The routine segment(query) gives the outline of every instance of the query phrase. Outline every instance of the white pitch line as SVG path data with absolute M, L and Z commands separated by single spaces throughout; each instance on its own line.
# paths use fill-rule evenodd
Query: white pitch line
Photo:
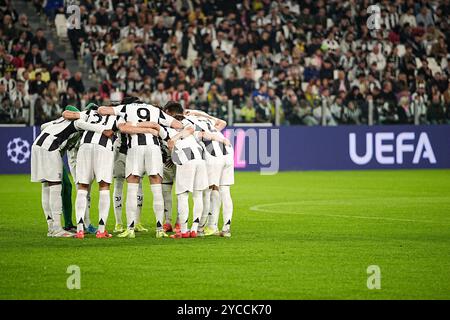
M 275 206 L 279 205 L 296 204 L 304 204 L 305 202 L 298 201 L 300 202 L 282 202 L 265 204 L 257 205 L 250 207 L 249 210 L 258 212 L 271 213 L 299 214 L 300 215 L 312 215 L 332 217 L 345 218 L 366 219 L 375 220 L 379 220 L 398 221 L 403 222 L 438 223 L 430 220 L 416 220 L 410 219 L 390 218 L 386 217 L 366 216 L 345 215 L 337 214 L 332 214 L 312 213 L 314 212 L 308 213 L 302 212 L 282 211 L 264 210 L 263 208 Z M 445 222 L 447 221 L 442 221 Z

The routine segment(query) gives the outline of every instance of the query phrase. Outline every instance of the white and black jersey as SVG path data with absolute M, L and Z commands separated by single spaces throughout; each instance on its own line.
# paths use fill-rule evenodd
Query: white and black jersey
M 79 129 L 75 121 L 66 120 L 61 117 L 61 118 L 46 124 L 43 126 L 44 128 L 40 134 L 36 139 L 33 144 L 42 148 L 48 151 L 63 150 L 66 146 L 69 140 L 78 134 Z
M 124 119 L 118 116 L 113 116 L 109 115 L 103 116 L 99 114 L 96 110 L 90 110 L 85 113 L 85 121 L 89 123 L 94 124 L 103 125 L 105 130 L 118 131 L 118 125 L 121 123 L 125 123 Z M 87 144 L 85 143 L 97 144 L 104 147 L 109 150 L 113 151 L 113 140 L 109 138 L 102 133 L 99 133 L 91 131 L 85 131 L 81 138 L 80 144 Z
M 121 105 L 113 107 L 115 115 L 118 115 L 122 117 L 128 122 L 137 123 L 147 121 L 154 122 L 167 127 L 170 127 L 174 118 L 168 115 L 158 108 L 150 104 L 144 103 L 130 103 L 132 104 Z M 159 145 L 159 141 L 157 137 L 149 133 L 144 134 L 133 134 L 129 135 L 128 146 L 130 148 L 137 146 Z
M 114 141 L 114 147 L 116 151 L 125 155 L 127 155 L 128 147 L 128 135 L 123 133 L 117 133 L 117 135 Z
M 167 140 L 164 140 L 160 137 L 159 136 L 160 142 L 161 151 L 163 159 L 163 163 L 165 163 L 169 160 L 171 160 L 171 155 L 170 151 L 168 147 Z M 165 131 L 165 128 L 164 129 Z
M 182 122 L 184 126 L 190 125 L 194 126 L 195 131 L 206 132 L 219 135 L 223 137 L 222 133 L 216 129 L 212 120 L 205 117 L 193 116 L 187 116 Z M 201 143 L 204 148 L 205 152 L 212 156 L 217 157 L 224 156 L 228 154 L 229 152 L 224 144 L 220 142 L 206 139 L 202 139 Z
M 204 152 L 202 146 L 198 143 L 196 139 L 193 135 L 186 136 L 188 137 L 178 139 L 175 144 L 174 149 L 171 154 L 171 158 L 173 163 L 177 165 L 182 165 L 192 160 L 204 160 Z M 161 126 L 160 136 L 163 140 L 167 141 L 177 135 L 179 133 L 176 129 Z

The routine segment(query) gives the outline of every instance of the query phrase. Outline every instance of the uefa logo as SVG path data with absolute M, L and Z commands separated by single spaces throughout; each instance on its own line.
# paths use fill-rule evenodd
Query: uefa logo
M 27 162 L 30 157 L 31 154 L 30 145 L 28 141 L 23 139 L 19 137 L 17 137 L 10 141 L 7 146 L 7 155 L 10 160 L 11 161 L 16 164 L 23 164 Z

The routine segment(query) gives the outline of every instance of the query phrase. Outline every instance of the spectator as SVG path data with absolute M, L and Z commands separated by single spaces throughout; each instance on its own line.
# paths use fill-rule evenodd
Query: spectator
M 342 114 L 344 109 L 343 100 L 341 96 L 337 96 L 334 102 L 331 104 L 330 109 L 331 116 L 332 116 L 335 123 L 342 123 Z
M 290 124 L 322 124 L 320 105 L 324 99 L 328 101 L 327 122 L 364 123 L 368 121 L 368 99 L 373 98 L 375 123 L 412 123 L 414 116 L 402 113 L 406 104 L 404 97 L 418 96 L 420 82 L 425 82 L 425 94 L 430 97 L 421 104 L 420 122 L 442 123 L 435 116 L 440 113 L 432 87 L 436 85 L 448 110 L 448 30 L 449 12 L 445 4 L 416 4 L 410 1 L 381 3 L 382 30 L 374 33 L 367 29 L 367 2 L 355 1 L 349 7 L 347 1 L 339 0 L 328 3 L 308 0 L 303 2 L 286 1 L 229 2 L 226 7 L 220 2 L 205 0 L 188 1 L 168 0 L 169 1 L 106 1 L 81 1 L 81 28 L 66 30 L 74 58 L 82 57 L 89 67 L 91 79 L 97 82 L 97 95 L 105 102 L 113 92 L 129 93 L 149 100 L 166 101 L 174 97 L 188 106 L 226 116 L 229 100 L 234 105 L 236 119 L 250 96 L 257 121 L 274 122 L 275 116 Z M 6 91 L 13 92 L 11 80 L 23 82 L 24 89 L 37 100 L 39 111 L 35 119 L 44 121 L 51 100 L 43 94 L 49 81 L 55 81 L 60 106 L 64 101 L 79 101 L 83 104 L 92 92 L 86 92 L 80 75 L 74 74 L 77 70 L 68 70 L 41 29 L 32 31 L 25 15 L 16 12 L 8 5 L 0 9 L 0 79 L 9 77 Z M 61 0 L 44 1 L 34 0 L 37 12 L 45 12 L 52 21 L 55 12 L 64 15 Z M 274 109 L 280 102 L 283 115 L 276 115 Z M 410 112 L 416 100 L 412 98 L 408 108 Z M 35 78 L 40 73 L 39 86 Z
M 59 59 L 51 71 L 52 77 L 53 80 L 58 79 L 61 75 L 61 78 L 65 80 L 70 79 L 71 75 L 70 71 L 66 66 L 66 64 L 64 60 L 63 59 Z
M 254 91 L 252 95 L 252 99 L 253 105 L 256 111 L 256 121 L 259 122 L 267 122 L 270 120 L 271 110 L 269 103 L 269 96 L 267 92 L 267 85 L 264 83 L 262 83 L 259 89 Z
M 156 104 L 162 106 L 163 106 L 169 101 L 171 97 L 167 94 L 165 90 L 164 83 L 162 82 L 158 82 L 157 87 L 157 89 L 152 93 L 151 97 L 151 101 Z
M 80 105 L 81 103 L 80 95 L 75 91 L 73 87 L 68 87 L 66 92 L 61 95 L 61 99 L 62 103 L 63 106 L 70 105 Z
M 252 123 L 256 121 L 256 112 L 252 104 L 249 99 L 249 102 L 244 105 L 240 110 L 240 117 L 242 121 L 248 123 Z
M 12 96 L 11 94 L 11 99 L 13 104 L 23 110 L 27 110 L 28 113 L 31 105 L 31 102 L 30 97 L 28 93 L 25 89 L 25 85 L 23 81 L 19 80 L 17 82 L 17 87 Z M 30 117 L 26 116 L 23 118 L 30 119 L 28 118 Z
M 46 49 L 47 45 L 47 39 L 45 38 L 43 29 L 39 28 L 38 28 L 36 32 L 36 34 L 31 43 L 33 46 L 37 46 L 37 48 L 41 51 Z
M 427 107 L 425 106 L 429 103 L 428 96 L 425 91 L 425 83 L 421 81 L 417 87 L 417 89 L 411 97 L 412 101 L 410 111 L 411 116 L 414 117 L 412 122 L 415 123 L 419 122 L 420 123 L 426 123 Z
M 445 112 L 445 108 L 443 98 L 439 92 L 435 92 L 432 97 L 432 100 L 429 108 L 427 112 L 427 119 L 429 123 L 434 124 L 444 124 L 446 119 L 444 118 L 446 117 Z
M 29 85 L 29 93 L 32 94 L 36 94 L 42 96 L 44 92 L 47 87 L 47 85 L 42 79 L 42 74 L 39 72 L 35 74 L 35 80 L 31 81 Z
M 30 52 L 26 55 L 25 59 L 25 63 L 27 64 L 31 64 L 35 67 L 37 67 L 41 66 L 43 61 L 42 60 L 41 54 L 39 50 L 39 48 L 37 44 L 34 44 L 32 47 Z
M 10 97 L 6 89 L 4 84 L 0 83 L 0 118 L 3 124 L 4 123 L 9 123 L 11 119 L 10 118 L 10 113 L 9 115 L 10 109 Z
M 423 24 L 422 25 L 425 27 L 427 27 L 431 25 L 434 25 L 434 23 L 431 12 L 430 11 L 424 4 L 420 9 L 420 11 L 417 15 L 416 17 L 416 21 L 417 25 Z
M 354 101 L 350 101 L 346 107 L 344 109 L 342 115 L 342 122 L 345 124 L 361 124 L 360 118 L 361 114 L 361 112 L 357 107 Z
M 0 78 L 0 82 L 4 87 L 7 93 L 11 94 L 15 94 L 14 93 L 16 89 L 16 83 L 15 79 L 12 78 L 11 73 L 12 72 L 7 71 L 6 73 L 5 71 L 4 77 Z
M 206 92 L 202 83 L 201 83 L 197 85 L 196 89 L 190 99 L 190 100 L 195 108 L 204 111 L 208 111 L 209 104 L 208 100 L 208 96 Z
M 172 94 L 172 100 L 178 102 L 179 102 L 184 106 L 188 106 L 189 104 L 190 97 L 189 93 L 185 88 L 185 83 L 181 82 L 180 82 L 177 87 L 177 91 L 176 89 Z
M 41 53 L 41 57 L 42 61 L 47 67 L 51 69 L 57 62 L 61 60 L 60 56 L 58 55 L 54 49 L 54 44 L 50 40 L 47 44 L 46 49 Z
M 82 94 L 85 92 L 85 88 L 82 79 L 82 73 L 80 72 L 76 72 L 72 78 L 68 81 L 68 88 L 73 88 L 76 93 L 78 94 Z

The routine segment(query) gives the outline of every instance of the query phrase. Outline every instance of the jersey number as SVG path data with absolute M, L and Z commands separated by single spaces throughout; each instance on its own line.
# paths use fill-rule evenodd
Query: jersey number
M 150 121 L 150 110 L 149 110 L 146 108 L 141 108 L 137 109 L 137 114 L 140 119 L 139 122 L 148 121 Z
M 102 121 L 103 117 L 101 115 L 97 114 L 93 114 L 93 117 L 97 118 L 92 120 L 91 121 L 90 123 L 94 124 L 98 124 Z M 105 118 L 104 122 L 101 124 L 105 126 L 108 122 L 110 115 L 107 115 Z

